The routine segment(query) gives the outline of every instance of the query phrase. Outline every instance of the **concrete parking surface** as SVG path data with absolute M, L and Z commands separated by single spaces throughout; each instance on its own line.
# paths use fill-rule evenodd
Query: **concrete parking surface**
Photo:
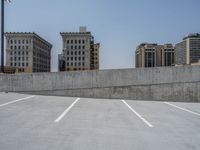
M 98 99 L 62 97 L 38 96 L 10 93 L 0 93 L 0 150 L 200 150 L 200 103 L 182 103 L 143 101 Z

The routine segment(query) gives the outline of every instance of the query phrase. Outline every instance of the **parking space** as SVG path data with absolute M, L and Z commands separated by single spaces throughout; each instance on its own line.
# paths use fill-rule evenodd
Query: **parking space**
M 11 150 L 19 149 L 30 150 L 46 149 L 51 150 L 55 149 L 60 150 L 64 149 L 75 150 L 131 150 L 135 149 L 140 150 L 152 149 L 175 150 L 179 149 L 183 150 L 187 150 L 191 149 L 198 150 L 200 146 L 199 140 L 200 136 L 199 132 L 200 128 L 200 116 L 184 110 L 185 109 L 194 112 L 198 114 L 200 109 L 200 103 L 170 103 L 171 105 L 161 102 L 140 101 L 126 100 L 115 100 L 95 99 L 71 97 L 61 97 L 37 96 L 9 93 L 0 93 L 0 117 L 0 149 Z M 173 105 L 184 109 L 183 110 L 175 107 Z
M 0 105 L 14 100 L 20 99 L 26 97 L 28 96 L 26 95 L 22 94 L 8 93 L 10 94 L 6 93 L 3 92 L 2 94 L 0 91 Z

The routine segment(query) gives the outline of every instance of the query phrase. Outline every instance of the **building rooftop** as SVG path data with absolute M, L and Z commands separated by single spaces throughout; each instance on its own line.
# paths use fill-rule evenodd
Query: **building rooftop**
M 63 36 L 71 34 L 74 35 L 83 35 L 87 34 L 90 35 L 92 33 L 90 32 L 61 32 L 59 33 Z
M 183 40 L 186 40 L 188 38 L 200 38 L 200 34 L 198 33 L 190 33 L 188 36 L 183 38 Z
M 47 41 L 43 38 L 34 32 L 6 32 L 5 34 L 6 38 L 8 36 L 12 36 L 10 35 L 15 36 L 33 36 L 39 39 L 51 47 L 52 47 L 52 44 Z

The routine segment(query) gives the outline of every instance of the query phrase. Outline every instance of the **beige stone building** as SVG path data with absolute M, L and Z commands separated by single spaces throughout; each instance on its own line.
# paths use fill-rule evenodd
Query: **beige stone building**
M 170 66 L 174 66 L 174 48 L 172 44 L 158 45 L 159 44 L 149 43 L 141 43 L 137 48 L 135 54 L 135 60 L 136 68 L 141 67 L 153 67 Z
M 20 33 L 16 32 L 18 33 L 7 33 L 5 34 L 6 40 L 6 66 L 8 66 L 12 67 L 16 69 L 16 72 L 24 72 L 28 73 L 37 72 L 50 72 L 51 64 L 51 51 L 52 45 L 41 37 L 34 33 Z
M 64 32 L 60 33 L 62 37 L 63 41 L 63 49 L 62 54 L 60 54 L 58 55 L 59 65 L 59 71 L 69 71 L 88 70 L 95 70 L 99 69 L 99 52 L 100 44 L 98 43 L 94 43 L 94 38 L 91 33 L 86 30 L 86 27 L 80 27 L 80 28 L 79 32 Z

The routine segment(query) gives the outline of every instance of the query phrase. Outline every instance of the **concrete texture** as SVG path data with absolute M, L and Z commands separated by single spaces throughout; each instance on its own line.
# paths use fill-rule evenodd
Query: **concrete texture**
M 0 107 L 0 150 L 7 150 L 70 150 L 162 150 L 199 150 L 200 144 L 199 140 L 200 136 L 199 132 L 200 128 L 200 117 L 192 114 L 172 107 L 167 105 L 162 102 L 153 102 L 125 100 L 129 105 L 153 125 L 154 127 L 150 128 L 127 107 L 120 100 L 96 99 L 81 98 L 63 118 L 58 124 L 53 121 L 68 107 L 73 103 L 76 98 L 62 97 L 36 96 L 30 99 L 5 106 L 6 107 Z M 30 95 L 12 94 L 4 94 L 0 93 L 0 105 L 4 103 L 9 102 L 15 99 L 26 97 Z M 172 103 L 174 104 L 192 111 L 199 113 L 200 107 L 200 103 Z
M 111 70 L 94 71 L 72 72 L 50 73 L 21 74 L 11 75 L 0 75 L 0 91 L 5 91 L 18 92 L 40 94 L 51 95 L 74 96 L 88 97 L 105 98 L 124 98 L 144 100 L 152 100 L 175 101 L 196 102 L 200 102 L 200 66 L 184 66 L 182 67 L 172 67 L 150 68 Z

